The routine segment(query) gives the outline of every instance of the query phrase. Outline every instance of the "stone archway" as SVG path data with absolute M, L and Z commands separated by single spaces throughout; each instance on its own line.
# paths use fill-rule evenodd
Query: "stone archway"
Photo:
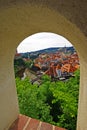
M 13 68 L 13 59 L 16 48 L 19 43 L 26 37 L 32 34 L 39 32 L 53 32 L 57 34 L 59 34 L 67 38 L 75 47 L 78 53 L 80 58 L 81 70 L 80 91 L 79 105 L 78 116 L 78 121 L 77 130 L 86 130 L 87 126 L 86 119 L 87 121 L 87 111 L 86 113 L 87 105 L 86 101 L 87 95 L 87 84 L 87 75 L 86 77 L 87 70 L 86 72 L 87 64 L 87 58 L 86 56 L 87 46 L 86 42 L 87 40 L 83 33 L 77 28 L 75 24 L 68 21 L 65 16 L 60 15 L 58 10 L 54 8 L 56 8 L 57 7 L 51 8 L 50 4 L 47 8 L 46 3 L 38 5 L 36 2 L 30 3 L 32 4 L 25 2 L 26 3 L 21 2 L 11 3 L 6 1 L 6 3 L 2 2 L 1 1 L 0 16 L 0 58 L 2 63 L 0 65 L 0 103 L 1 101 L 0 108 L 0 119 L 1 117 L 0 124 L 0 129 L 2 130 L 9 127 L 13 121 L 17 118 L 19 112 L 18 111 L 17 94 L 16 96 L 15 84 Z M 72 21 L 74 21 L 74 15 L 72 15 Z

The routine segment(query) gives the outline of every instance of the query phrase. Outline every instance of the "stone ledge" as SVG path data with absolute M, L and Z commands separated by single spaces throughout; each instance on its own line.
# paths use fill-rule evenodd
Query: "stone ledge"
M 12 125 L 9 129 L 10 130 L 65 130 L 67 129 L 57 127 L 57 126 L 52 125 L 48 123 L 42 122 L 38 120 L 28 117 L 24 115 L 19 115 L 18 118 Z

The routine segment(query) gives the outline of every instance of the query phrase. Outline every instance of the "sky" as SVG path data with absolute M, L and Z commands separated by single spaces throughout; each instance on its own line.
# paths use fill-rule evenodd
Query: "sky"
M 68 47 L 73 45 L 65 38 L 57 34 L 45 32 L 40 32 L 42 33 L 37 33 L 30 36 L 26 38 L 21 42 L 17 48 L 18 53 L 30 52 L 44 49 L 52 47 L 66 47 L 64 46 Z

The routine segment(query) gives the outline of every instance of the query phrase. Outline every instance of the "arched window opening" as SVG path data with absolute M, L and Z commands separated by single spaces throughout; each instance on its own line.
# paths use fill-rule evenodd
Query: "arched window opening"
M 61 36 L 53 33 L 41 32 L 30 36 L 21 42 L 16 51 L 15 57 L 14 59 L 15 77 L 19 103 L 20 113 L 24 114 L 33 118 L 39 119 L 46 122 L 62 127 L 66 128 L 69 130 L 73 130 L 76 128 L 77 112 L 78 105 L 79 83 L 79 67 L 80 67 L 78 55 L 75 49 L 71 43 L 68 40 Z

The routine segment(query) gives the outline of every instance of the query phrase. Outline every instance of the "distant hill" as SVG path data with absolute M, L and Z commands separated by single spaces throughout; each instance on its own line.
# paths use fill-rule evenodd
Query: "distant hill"
M 31 57 L 29 58 L 34 59 L 38 57 L 40 53 L 41 55 L 43 53 L 47 54 L 54 53 L 58 51 L 61 52 L 68 52 L 73 53 L 75 50 L 73 46 L 71 47 L 58 47 L 48 48 L 41 50 L 31 52 L 21 53 L 21 54 L 23 58 L 26 58 Z
M 42 50 L 31 52 L 32 53 L 54 53 L 60 49 L 58 48 L 47 48 Z

